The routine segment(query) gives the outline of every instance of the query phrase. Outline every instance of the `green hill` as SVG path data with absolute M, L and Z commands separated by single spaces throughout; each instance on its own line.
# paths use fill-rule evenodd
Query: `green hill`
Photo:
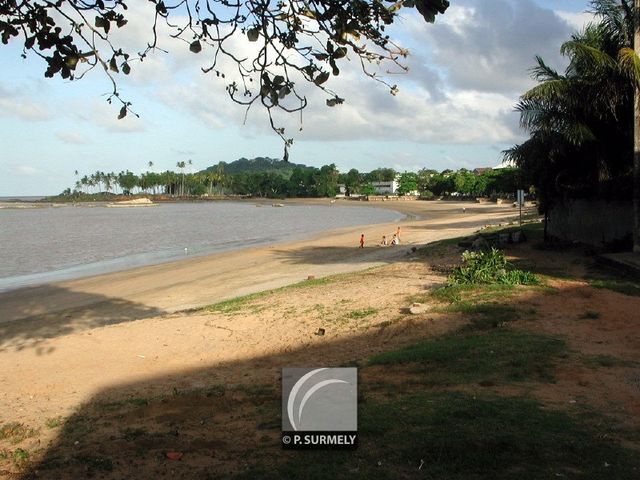
M 268 157 L 257 157 L 252 159 L 248 159 L 244 157 L 230 163 L 225 162 L 221 162 L 208 168 L 204 171 L 217 171 L 221 168 L 224 173 L 228 175 L 250 172 L 271 172 L 280 174 L 284 176 L 290 176 L 291 172 L 296 168 L 308 169 L 313 168 L 302 164 L 296 164 L 277 159 L 273 159 Z

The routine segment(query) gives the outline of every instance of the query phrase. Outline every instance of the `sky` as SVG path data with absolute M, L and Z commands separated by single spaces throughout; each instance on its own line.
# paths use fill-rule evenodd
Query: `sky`
M 440 170 L 500 165 L 503 150 L 526 139 L 514 108 L 520 95 L 535 84 L 528 75 L 536 54 L 562 70 L 567 62 L 559 53 L 560 45 L 590 20 L 589 0 L 451 0 L 451 8 L 433 24 L 426 24 L 416 12 L 406 9 L 388 34 L 409 50 L 407 74 L 389 76 L 388 80 L 398 85 L 399 93 L 392 97 L 388 88 L 362 75 L 354 58 L 344 63 L 341 74 L 328 80 L 328 86 L 347 102 L 330 109 L 319 92 L 308 91 L 309 106 L 303 113 L 301 132 L 299 115 L 278 119 L 294 139 L 289 161 L 318 167 L 333 162 L 342 172 L 354 167 L 363 172 L 389 166 L 399 171 L 416 171 L 424 167 Z M 76 82 L 44 78 L 45 64 L 33 54 L 21 59 L 21 45 L 15 42 L 0 48 L 0 197 L 56 194 L 76 183 L 75 169 L 82 175 L 100 171 L 147 171 L 150 160 L 155 171 L 176 170 L 176 162 L 191 160 L 194 172 L 215 164 L 259 156 L 282 158 L 283 142 L 271 130 L 263 111 L 253 108 L 245 118 L 245 109 L 231 102 L 226 93 L 224 81 L 199 69 L 210 61 L 205 50 L 196 56 L 183 44 L 165 38 L 159 43 L 168 53 L 157 52 L 133 67 L 130 77 L 118 76 L 120 91 L 139 115 L 117 120 L 118 108 L 105 102 L 111 83 L 97 68 Z M 148 2 L 130 2 L 129 24 L 116 34 L 119 41 L 133 51 L 140 51 L 149 39 L 146 10 Z

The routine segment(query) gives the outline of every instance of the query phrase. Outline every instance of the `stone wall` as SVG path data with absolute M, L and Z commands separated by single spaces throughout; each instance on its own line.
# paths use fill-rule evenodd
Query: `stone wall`
M 623 239 L 632 233 L 633 219 L 633 205 L 631 201 L 579 200 L 571 200 L 556 206 L 551 210 L 549 215 L 548 232 L 551 236 L 566 241 L 575 241 L 599 247 L 609 243 Z

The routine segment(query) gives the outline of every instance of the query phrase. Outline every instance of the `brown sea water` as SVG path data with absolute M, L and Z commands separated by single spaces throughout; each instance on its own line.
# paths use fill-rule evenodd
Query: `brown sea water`
M 403 217 L 398 212 L 366 207 L 317 206 L 289 205 L 279 209 L 266 204 L 260 208 L 251 203 L 225 202 L 175 203 L 143 208 L 114 208 L 81 206 L 56 208 L 18 209 L 0 209 L 0 291 L 24 286 L 121 270 L 138 266 L 155 264 L 193 256 L 305 238 L 321 231 L 344 227 L 395 221 Z

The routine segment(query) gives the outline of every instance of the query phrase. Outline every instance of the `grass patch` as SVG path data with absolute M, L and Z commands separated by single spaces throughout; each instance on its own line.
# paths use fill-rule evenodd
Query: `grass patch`
M 111 472 L 113 469 L 113 463 L 111 459 L 107 457 L 95 455 L 85 454 L 78 454 L 73 459 L 85 467 L 86 471 L 89 475 L 93 475 L 97 472 Z
M 248 397 L 251 401 L 255 401 L 260 402 L 273 399 L 278 398 L 278 395 L 276 391 L 273 386 L 266 384 L 239 384 L 232 389 L 239 392 L 241 392 Z
M 629 279 L 625 279 L 601 278 L 599 279 L 594 279 L 590 281 L 590 285 L 595 288 L 611 290 L 629 296 L 640 296 L 640 283 Z
M 434 300 L 439 302 L 451 304 L 466 301 L 473 301 L 478 302 L 494 300 L 499 296 L 504 299 L 511 297 L 518 292 L 514 285 L 502 284 L 487 284 L 485 285 L 446 285 L 432 290 L 426 294 L 412 297 L 409 301 L 417 301 L 422 303 Z
M 536 401 L 515 397 L 502 398 L 446 392 L 402 397 L 388 403 L 368 402 L 362 405 L 359 417 L 360 445 L 356 452 L 298 452 L 290 460 L 280 464 L 256 465 L 234 478 L 247 479 L 311 478 L 318 479 L 370 479 L 422 478 L 455 480 L 472 479 L 539 479 L 546 478 L 637 479 L 640 463 L 637 454 L 603 438 L 598 431 L 568 414 L 543 408 Z
M 66 420 L 60 434 L 63 443 L 70 444 L 76 441 L 80 441 L 96 430 L 96 424 L 94 419 L 86 415 L 73 415 Z
M 456 238 L 445 239 L 429 243 L 424 246 L 417 249 L 416 254 L 421 257 L 430 257 L 436 254 L 443 254 L 447 252 L 451 249 L 458 246 L 457 245 L 460 241 L 465 239 L 465 237 L 454 237 Z
M 598 312 L 594 311 L 586 311 L 578 318 L 582 319 L 591 320 L 599 319 L 602 315 Z
M 30 456 L 29 452 L 21 448 L 18 448 L 13 451 L 12 455 L 13 463 L 18 467 L 22 466 L 26 463 L 27 463 L 30 457 Z
M 225 385 L 221 384 L 216 384 L 206 388 L 204 391 L 205 396 L 209 398 L 212 397 L 221 397 L 225 396 L 226 392 L 226 388 Z
M 326 285 L 338 282 L 354 275 L 353 273 L 347 273 L 345 274 L 340 274 L 314 279 L 304 280 L 300 282 L 275 289 L 268 290 L 238 297 L 206 306 L 198 310 L 203 311 L 230 314 L 237 313 L 243 310 L 252 302 L 269 296 L 278 293 L 294 290 L 303 289 Z M 380 267 L 373 267 L 359 272 L 360 275 Z
M 514 381 L 533 380 L 552 381 L 555 358 L 566 355 L 566 346 L 563 341 L 550 336 L 511 330 L 494 330 L 487 332 L 460 332 L 424 341 L 411 346 L 377 355 L 370 359 L 370 363 L 376 365 L 414 364 L 416 372 L 423 375 L 426 383 L 444 385 L 471 383 L 491 384 Z
M 53 417 L 46 420 L 45 422 L 45 426 L 50 429 L 58 428 L 59 427 L 63 424 L 63 417 L 61 416 L 56 416 L 58 417 Z
M 471 323 L 463 329 L 465 330 L 489 330 L 497 328 L 507 323 L 518 319 L 520 315 L 517 309 L 509 305 L 505 305 L 494 302 L 482 303 L 474 303 L 466 301 L 462 301 L 450 305 L 440 310 L 447 313 L 455 312 L 471 316 Z
M 148 406 L 150 402 L 149 399 L 142 397 L 134 397 L 125 399 L 107 402 L 98 402 L 93 405 L 98 411 L 102 411 L 107 412 L 117 410 L 124 407 L 129 406 L 140 407 L 144 406 Z
M 203 310 L 210 312 L 223 313 L 225 314 L 236 313 L 242 310 L 251 302 L 264 297 L 270 293 L 270 291 L 266 291 L 239 297 L 224 301 L 204 307 Z
M 136 406 L 136 407 L 147 406 L 149 405 L 149 399 L 140 397 L 135 397 L 137 398 L 129 398 L 125 400 L 124 401 L 125 404 Z
M 519 225 L 506 227 L 502 226 L 490 226 L 481 230 L 481 234 L 511 233 L 516 231 L 520 231 L 524 232 L 528 240 L 528 241 L 535 240 L 542 240 L 544 235 L 544 223 L 539 221 L 535 221 L 531 222 L 523 223 L 523 225 Z
M 0 426 L 0 440 L 8 440 L 12 443 L 15 444 L 19 443 L 28 438 L 34 437 L 38 434 L 39 430 L 25 426 L 24 424 L 17 422 L 9 422 Z
M 379 310 L 374 308 L 369 308 L 365 309 L 359 310 L 354 310 L 346 314 L 346 318 L 354 320 L 362 319 L 367 317 L 373 315 L 377 314 Z
M 638 362 L 635 362 L 618 358 L 610 355 L 593 355 L 591 356 L 584 356 L 584 362 L 586 366 L 593 368 L 598 368 L 602 367 L 606 368 L 621 367 L 633 367 L 638 365 Z
M 148 433 L 145 429 L 139 428 L 129 428 L 124 429 L 121 433 L 124 440 L 128 442 L 132 442 Z

